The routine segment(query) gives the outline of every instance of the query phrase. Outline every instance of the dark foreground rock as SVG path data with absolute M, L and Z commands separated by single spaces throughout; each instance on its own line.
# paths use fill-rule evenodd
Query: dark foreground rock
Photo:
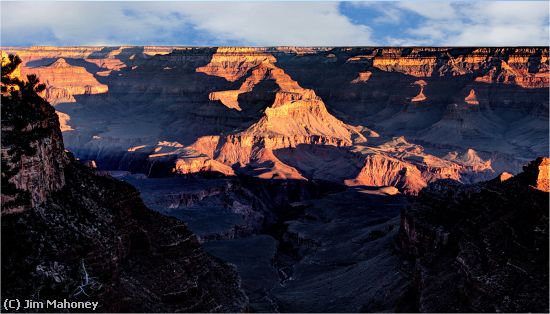
M 246 310 L 248 301 L 240 286 L 240 281 L 234 268 L 205 253 L 196 238 L 183 223 L 149 210 L 142 202 L 136 189 L 129 185 L 109 177 L 99 177 L 64 151 L 58 121 L 53 108 L 36 94 L 40 85 L 22 82 L 16 77 L 10 77 L 3 71 L 11 66 L 8 60 L 3 60 L 2 79 L 2 239 L 2 298 L 39 301 L 53 300 L 84 301 L 99 301 L 98 311 L 115 312 L 238 312 Z M 60 311 L 60 309 L 44 308 L 35 311 Z M 79 312 L 83 309 L 72 309 Z
M 524 167 L 524 171 L 514 177 L 503 175 L 487 182 L 465 186 L 445 180 L 432 184 L 421 193 L 417 201 L 410 207 L 402 212 L 400 238 L 403 253 L 416 260 L 413 285 L 408 302 L 417 308 L 407 309 L 423 312 L 548 312 L 549 303 L 548 292 L 548 211 L 549 205 L 548 182 L 549 158 L 540 158 Z

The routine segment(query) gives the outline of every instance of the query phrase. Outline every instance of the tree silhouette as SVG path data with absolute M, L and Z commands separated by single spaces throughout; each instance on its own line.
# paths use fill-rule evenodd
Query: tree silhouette
M 3 202 L 3 210 L 30 204 L 30 192 L 19 189 L 10 181 L 20 170 L 19 166 L 22 155 L 30 156 L 36 154 L 36 149 L 32 144 L 47 135 L 49 131 L 40 127 L 34 127 L 52 115 L 56 111 L 38 94 L 45 90 L 45 85 L 40 83 L 36 75 L 28 75 L 26 82 L 13 75 L 17 68 L 21 63 L 21 59 L 14 55 L 10 55 L 6 58 L 2 57 L 1 80 L 1 110 L 2 128 L 1 139 L 2 147 L 6 150 L 2 152 L 1 165 L 1 172 L 2 194 L 6 196 L 11 196 L 11 200 Z

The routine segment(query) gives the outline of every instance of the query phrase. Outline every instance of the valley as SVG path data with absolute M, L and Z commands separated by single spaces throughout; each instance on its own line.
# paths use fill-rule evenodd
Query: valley
M 197 236 L 207 252 L 235 265 L 242 279 L 242 285 L 250 301 L 250 308 L 253 312 L 332 311 L 362 312 L 367 311 L 393 311 L 395 304 L 407 290 L 410 278 L 404 271 L 409 263 L 402 261 L 396 247 L 396 239 L 399 228 L 399 213 L 408 203 L 407 198 L 378 188 L 349 188 L 321 182 L 303 183 L 299 181 L 262 182 L 253 178 L 167 178 L 147 179 L 128 174 L 119 178 L 138 187 L 147 206 L 162 213 L 183 220 Z

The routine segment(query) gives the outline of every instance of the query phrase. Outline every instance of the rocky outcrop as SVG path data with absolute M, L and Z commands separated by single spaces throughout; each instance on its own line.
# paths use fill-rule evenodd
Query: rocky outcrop
M 489 152 L 495 151 L 531 159 L 548 151 L 546 136 L 548 120 L 548 49 L 541 47 L 507 48 L 435 48 L 429 47 L 407 48 L 349 48 L 334 48 L 312 54 L 298 56 L 292 55 L 277 56 L 277 64 L 303 86 L 314 90 L 323 100 L 329 110 L 346 123 L 357 125 L 365 125 L 383 135 L 404 136 L 413 141 L 422 140 L 424 145 L 444 145 Z M 427 82 L 423 90 L 424 100 L 420 102 L 410 102 L 413 98 L 419 95 L 419 87 L 413 83 L 420 80 Z M 352 83 L 360 74 L 367 71 L 372 73 L 367 81 L 360 84 Z M 512 152 L 507 143 L 516 143 L 525 148 Z M 516 166 L 502 170 L 517 172 L 521 169 Z M 473 88 L 476 99 L 466 99 Z M 452 120 L 448 119 L 451 112 L 459 118 Z M 504 62 L 516 73 L 507 72 Z M 503 75 L 510 78 L 506 80 L 500 79 Z M 329 58 L 329 53 L 336 57 Z M 491 72 L 498 73 L 494 77 Z M 531 112 L 539 112 L 535 116 Z
M 496 61 L 494 67 L 490 69 L 482 75 L 477 77 L 475 81 L 487 83 L 497 82 L 507 84 L 512 84 L 520 86 L 524 88 L 543 88 L 548 87 L 549 83 L 548 66 L 548 56 L 544 56 L 539 60 L 536 61 L 541 63 L 533 69 L 531 56 L 521 55 L 517 56 L 510 56 L 509 61 L 501 60 Z
M 376 145 L 362 146 L 364 145 L 354 145 L 355 152 L 360 154 L 358 164 L 361 168 L 357 174 L 351 173 L 352 178 L 343 181 L 347 186 L 386 186 L 390 185 L 398 188 L 403 192 L 409 194 L 416 194 L 429 183 L 442 179 L 450 179 L 464 183 L 471 183 L 494 176 L 494 172 L 490 160 L 485 160 L 480 157 L 475 150 L 470 149 L 460 153 L 455 151 L 441 157 L 427 153 L 422 146 L 408 142 L 404 137 L 399 137 L 380 142 Z
M 100 177 L 64 151 L 58 119 L 53 107 L 37 95 L 42 88 L 29 76 L 29 82 L 20 82 L 20 93 L 2 93 L 2 251 L 2 288 L 5 298 L 39 301 L 58 300 L 100 302 L 97 310 L 109 312 L 241 312 L 247 309 L 247 298 L 241 290 L 238 277 L 234 269 L 205 253 L 194 236 L 183 223 L 156 213 L 144 206 L 137 191 L 131 186 L 106 176 Z M 7 85 L 7 79 L 3 75 L 2 83 Z
M 531 186 L 541 191 L 546 192 L 550 192 L 550 158 L 544 157 L 546 158 L 540 158 L 530 164 L 526 167 L 524 167 L 524 171 L 523 175 L 525 179 L 529 184 Z
M 2 214 L 21 212 L 29 207 L 41 205 L 53 191 L 57 191 L 64 187 L 65 181 L 63 170 L 69 161 L 65 156 L 62 138 L 59 129 L 59 122 L 54 109 L 46 102 L 31 91 L 27 93 L 26 89 L 37 87 L 26 85 L 22 80 L 17 67 L 8 78 L 15 80 L 12 84 L 6 82 L 6 77 L 2 78 L 3 87 L 10 88 L 16 87 L 17 93 L 2 92 L 2 179 L 3 188 L 2 199 Z M 3 67 L 10 64 L 8 57 L 3 54 L 2 61 Z
M 535 88 L 548 87 L 549 83 L 548 72 L 548 51 L 538 48 L 430 48 L 387 48 L 373 49 L 367 54 L 361 54 L 349 58 L 348 62 L 372 63 L 373 67 L 389 72 L 398 72 L 417 77 L 426 77 L 450 75 L 456 76 L 470 74 L 474 74 L 479 82 L 514 84 L 526 88 Z
M 68 114 L 58 111 L 56 111 L 60 125 L 60 128 L 61 132 L 65 132 L 73 130 L 75 130 L 69 125 L 70 117 Z
M 424 88 L 427 84 L 426 81 L 422 80 L 419 80 L 414 82 L 414 85 L 416 85 L 420 87 L 420 90 L 418 94 L 410 100 L 413 102 L 419 102 L 423 101 L 427 99 L 424 93 Z
M 235 175 L 235 174 L 232 168 L 226 165 L 215 160 L 210 159 L 206 155 L 201 157 L 194 157 L 182 159 L 178 159 L 175 164 L 174 171 L 180 174 L 206 173 L 210 172 L 214 172 L 229 176 Z
M 83 67 L 70 65 L 64 58 L 60 58 L 48 65 L 31 68 L 23 67 L 22 74 L 34 74 L 41 78 L 42 82 L 46 83 L 46 88 L 42 95 L 48 102 L 55 106 L 60 103 L 69 102 L 76 102 L 75 96 L 89 94 L 99 94 L 108 92 L 108 86 L 97 81 L 96 78 Z
M 235 81 L 242 77 L 251 69 L 265 62 L 273 62 L 276 60 L 273 56 L 262 49 L 241 47 L 222 47 L 217 49 L 217 52 L 212 57 L 210 63 L 202 67 L 197 68 L 196 71 L 210 75 L 222 77 L 231 82 Z
M 471 89 L 468 95 L 464 100 L 467 104 L 474 105 L 479 105 L 479 101 L 478 101 L 476 96 L 475 91 L 474 89 Z
M 371 155 L 366 158 L 364 165 L 357 177 L 352 180 L 347 180 L 345 184 L 352 186 L 358 185 L 375 186 L 394 186 L 401 189 L 402 191 L 414 194 L 426 186 L 426 180 L 422 176 L 418 168 L 411 164 L 393 158 L 380 155 Z
M 548 158 L 540 158 L 526 165 L 523 172 L 515 176 L 500 176 L 493 180 L 472 185 L 462 185 L 449 180 L 442 180 L 431 184 L 423 190 L 413 205 L 402 211 L 401 218 L 400 238 L 402 252 L 415 260 L 414 280 L 411 292 L 415 297 L 416 311 L 425 312 L 512 312 L 523 311 L 548 312 L 548 208 L 549 204 L 548 185 Z
M 358 77 L 354 79 L 351 83 L 363 83 L 368 81 L 372 75 L 372 72 L 368 71 L 364 71 L 366 72 L 359 72 Z

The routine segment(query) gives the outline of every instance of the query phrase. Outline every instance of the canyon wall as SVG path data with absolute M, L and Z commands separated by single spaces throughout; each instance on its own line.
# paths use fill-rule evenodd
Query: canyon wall
M 502 175 L 490 181 L 471 185 L 464 185 L 443 181 L 433 183 L 423 190 L 413 204 L 401 212 L 400 240 L 402 252 L 412 258 L 415 262 L 412 290 L 417 307 L 414 311 L 425 312 L 510 312 L 523 311 L 544 312 L 548 311 L 548 213 L 549 199 L 548 158 L 538 158 L 525 166 L 523 171 L 516 176 Z
M 4 83 L 6 90 L 2 92 L 2 186 L 2 214 L 20 212 L 30 206 L 37 206 L 44 202 L 50 194 L 63 188 L 65 184 L 63 168 L 69 163 L 65 153 L 57 116 L 53 107 L 41 98 L 32 93 L 21 92 L 28 88 L 22 81 L 22 76 L 19 66 L 8 76 L 14 82 Z M 2 67 L 8 66 L 10 62 L 8 55 L 2 53 Z
M 38 73 L 47 86 L 45 97 L 56 105 L 62 119 L 66 145 L 78 158 L 97 161 L 99 168 L 136 171 L 152 175 L 214 171 L 226 174 L 242 173 L 264 178 L 322 179 L 350 185 L 394 185 L 408 193 L 416 193 L 428 183 L 438 179 L 450 178 L 467 183 L 489 178 L 503 171 L 518 173 L 525 161 L 548 153 L 548 49 L 539 47 L 509 48 L 413 48 L 326 47 L 308 48 L 285 47 L 257 48 L 115 47 L 42 47 L 20 48 L 7 47 L 3 50 L 20 54 L 24 62 L 22 73 Z M 383 167 L 390 167 L 394 173 L 388 178 Z M 322 146 L 324 154 L 315 155 Z
M 2 289 L 4 298 L 39 301 L 53 300 L 84 301 L 95 301 L 99 303 L 98 311 L 111 312 L 241 312 L 247 309 L 248 299 L 240 287 L 240 281 L 234 268 L 205 253 L 194 235 L 183 222 L 163 216 L 145 207 L 134 187 L 112 178 L 97 176 L 65 150 L 55 109 L 37 94 L 43 89 L 31 80 L 14 82 L 2 75 Z M 3 67 L 12 63 L 3 59 Z M 17 90 L 11 88 L 13 84 L 18 86 Z

